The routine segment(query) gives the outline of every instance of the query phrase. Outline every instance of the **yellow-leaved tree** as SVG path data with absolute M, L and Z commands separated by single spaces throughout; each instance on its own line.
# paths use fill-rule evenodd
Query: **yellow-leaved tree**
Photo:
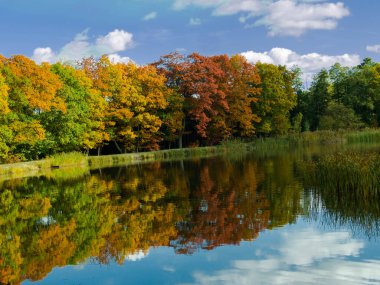
M 11 142 L 11 151 L 18 154 L 21 159 L 33 159 L 38 158 L 40 154 L 45 152 L 43 148 L 43 143 L 45 139 L 45 130 L 41 122 L 41 114 L 55 110 L 66 112 L 66 106 L 63 100 L 57 96 L 57 91 L 62 87 L 62 83 L 58 77 L 50 71 L 50 65 L 46 63 L 39 65 L 32 60 L 22 56 L 14 56 L 7 59 L 1 58 L 0 73 L 4 76 L 8 89 L 8 104 L 11 114 L 7 118 L 7 123 L 13 135 Z
M 169 91 L 165 84 L 165 78 L 157 73 L 155 68 L 151 66 L 145 66 L 141 67 L 131 62 L 127 64 L 117 63 L 112 63 L 105 55 L 97 61 L 93 59 L 86 59 L 82 61 L 82 68 L 92 79 L 94 83 L 94 87 L 100 91 L 107 104 L 106 117 L 107 125 L 110 138 L 115 144 L 117 148 L 120 152 L 159 149 L 158 143 L 163 139 L 160 130 L 162 123 L 160 116 L 168 104 L 165 95 Z
M 5 83 L 4 78 L 0 72 L 0 162 L 4 161 L 8 158 L 8 154 L 10 149 L 8 145 L 11 135 L 11 133 L 6 121 L 6 117 L 10 112 L 9 106 L 8 103 L 8 87 Z M 0 62 L 0 67 L 1 65 L 1 60 Z

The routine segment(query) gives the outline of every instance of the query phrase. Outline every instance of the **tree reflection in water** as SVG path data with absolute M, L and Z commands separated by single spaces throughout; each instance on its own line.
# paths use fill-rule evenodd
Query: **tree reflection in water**
M 230 158 L 216 158 L 151 164 L 87 171 L 79 170 L 57 170 L 45 176 L 11 180 L 0 182 L 0 260 L 0 284 L 18 284 L 27 279 L 42 280 L 54 267 L 81 263 L 90 258 L 103 264 L 115 261 L 121 264 L 132 254 L 146 254 L 150 247 L 170 246 L 179 254 L 192 254 L 200 250 L 210 250 L 221 245 L 237 245 L 243 241 L 251 241 L 257 238 L 261 231 L 296 222 L 298 216 L 309 212 L 316 199 L 310 199 L 303 189 L 318 189 L 309 182 L 300 178 L 295 156 L 290 155 L 257 158 L 249 156 Z M 355 216 L 355 204 L 368 208 L 355 197 L 355 201 L 347 201 L 343 204 L 326 193 L 315 194 L 331 211 L 342 217 Z M 379 218 L 378 211 L 372 211 L 373 217 Z

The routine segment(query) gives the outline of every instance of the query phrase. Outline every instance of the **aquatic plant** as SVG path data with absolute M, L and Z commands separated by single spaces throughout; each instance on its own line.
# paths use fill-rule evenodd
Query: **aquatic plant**
M 367 129 L 360 132 L 350 132 L 346 134 L 345 135 L 345 139 L 346 139 L 348 143 L 376 143 L 380 142 L 380 130 L 376 129 Z
M 311 218 L 323 221 L 324 225 L 334 226 L 338 227 L 343 226 L 349 226 L 354 232 L 363 233 L 371 237 L 380 235 L 380 206 L 379 202 L 380 196 L 380 155 L 375 152 L 346 151 L 325 155 L 314 161 L 302 162 L 297 165 L 298 172 L 303 179 L 303 184 L 306 190 L 311 191 L 313 197 L 309 212 Z

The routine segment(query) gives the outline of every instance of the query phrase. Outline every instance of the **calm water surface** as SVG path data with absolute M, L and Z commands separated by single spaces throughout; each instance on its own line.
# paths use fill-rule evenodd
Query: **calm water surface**
M 58 170 L 44 176 L 0 181 L 0 283 L 5 284 L 179 284 L 369 284 L 380 284 L 380 245 L 379 240 L 380 200 L 372 196 L 352 199 L 352 195 L 328 195 L 307 179 L 310 174 L 304 164 L 335 150 L 328 148 L 256 156 L 252 154 L 140 165 L 86 171 L 78 169 Z

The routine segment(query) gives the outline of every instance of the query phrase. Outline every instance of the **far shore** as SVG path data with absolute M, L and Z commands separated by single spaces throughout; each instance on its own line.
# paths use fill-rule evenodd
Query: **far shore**
M 250 142 L 246 142 L 238 140 L 228 141 L 216 146 L 174 149 L 145 152 L 120 154 L 97 156 L 87 156 L 79 152 L 58 154 L 42 160 L 5 164 L 0 165 L 0 180 L 42 175 L 47 172 L 57 169 L 81 168 L 89 170 L 110 167 L 124 166 L 141 163 L 178 160 L 210 157 L 227 153 L 237 154 L 247 152 L 266 153 L 276 151 L 286 151 L 299 146 L 335 144 L 350 144 L 373 143 L 380 143 L 380 129 L 367 129 L 359 131 L 326 131 L 306 132 L 299 134 L 292 134 L 284 136 L 264 138 L 258 138 Z

